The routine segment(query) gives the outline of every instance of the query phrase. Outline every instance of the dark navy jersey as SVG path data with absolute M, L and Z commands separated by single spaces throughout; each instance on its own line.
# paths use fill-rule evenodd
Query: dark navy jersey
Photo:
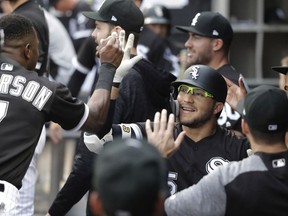
M 95 21 L 86 17 L 81 13 L 84 11 L 92 11 L 92 10 L 89 4 L 85 1 L 77 1 L 77 3 L 73 10 L 68 12 L 69 13 L 65 13 L 54 11 L 55 16 L 61 21 L 67 30 L 72 40 L 74 47 L 77 53 L 81 45 L 86 38 L 90 36 L 92 32 L 95 27 Z
M 170 157 L 167 161 L 169 171 L 169 175 L 168 177 L 171 194 L 184 189 L 198 182 L 205 175 L 212 172 L 219 167 L 232 161 L 238 161 L 247 157 L 247 151 L 250 147 L 247 138 L 240 138 L 236 136 L 228 130 L 218 126 L 215 134 L 207 137 L 197 142 L 195 142 L 187 136 L 185 136 L 184 140 L 177 152 Z M 175 132 L 177 136 L 182 130 L 180 125 L 177 125 Z
M 165 201 L 165 210 L 169 216 L 180 215 L 190 216 L 195 215 L 202 216 L 206 215 L 253 216 L 286 216 L 288 212 L 288 151 L 283 152 L 267 154 L 269 153 L 257 152 L 251 156 L 238 162 L 234 162 L 227 165 L 204 177 L 198 184 L 181 191 L 170 198 Z
M 96 56 L 96 49 L 97 45 L 93 37 L 89 37 L 85 39 L 85 40 L 82 44 L 78 52 L 77 53 L 77 62 L 79 63 L 80 67 L 76 67 L 79 65 L 73 65 L 77 68 L 76 69 L 85 74 L 86 72 L 86 74 L 90 71 L 91 71 L 94 66 L 98 64 L 98 65 L 100 64 L 97 57 Z
M 36 146 L 43 126 L 46 122 L 51 121 L 59 123 L 65 130 L 80 129 L 87 117 L 89 111 L 86 105 L 77 99 L 72 97 L 67 87 L 59 83 L 49 81 L 46 77 L 40 77 L 36 72 L 28 71 L 14 61 L 0 54 L 0 135 L 1 139 L 0 143 L 0 179 L 11 183 L 20 189 L 21 185 L 21 181 L 28 167 Z
M 245 138 L 241 138 L 234 135 L 230 130 L 217 126 L 216 133 L 197 142 L 195 142 L 186 136 L 180 147 L 172 156 L 167 159 L 167 164 L 169 173 L 168 176 L 168 182 L 171 194 L 173 194 L 190 186 L 196 183 L 207 174 L 212 172 L 220 166 L 230 163 L 232 161 L 239 161 L 248 156 L 247 151 L 250 147 L 248 140 Z M 145 123 L 136 123 L 132 124 L 128 124 L 112 125 L 112 134 L 114 138 L 119 136 L 123 138 L 131 137 L 139 139 L 146 139 Z M 181 126 L 177 124 L 174 130 L 175 138 L 180 134 L 182 130 Z
M 100 61 L 99 60 L 96 56 L 96 48 L 97 44 L 95 42 L 93 37 L 89 37 L 84 40 L 84 41 L 78 51 L 77 56 L 73 58 L 72 63 L 75 69 L 69 81 L 68 85 L 67 85 L 71 92 L 73 96 L 77 96 L 80 91 L 83 84 L 87 77 L 88 73 L 96 73 L 94 74 L 94 78 L 90 91 L 90 95 L 92 94 L 95 88 L 96 83 L 98 79 L 98 69 L 100 65 Z
M 226 128 L 231 129 L 242 132 L 241 125 L 241 115 L 231 107 L 227 102 L 226 104 L 225 102 L 224 107 L 218 120 L 218 124 Z M 228 64 L 226 64 L 216 70 L 221 74 L 221 75 L 227 78 L 233 82 L 234 84 L 238 85 L 238 80 L 240 76 L 240 72 L 239 74 L 232 65 Z
M 141 55 L 145 58 L 152 62 L 157 68 L 168 71 L 177 76 L 179 72 L 179 60 L 175 53 L 171 52 L 174 48 L 170 42 L 169 43 L 168 37 L 164 39 L 154 32 L 147 27 L 144 27 L 139 39 L 137 47 L 137 53 Z
M 33 1 L 27 1 L 16 8 L 13 12 L 14 13 L 24 16 L 30 19 L 32 22 L 36 30 L 39 42 L 39 58 L 35 70 L 41 75 L 42 75 L 47 72 L 48 59 L 49 39 L 49 31 L 47 23 L 45 17 L 44 12 L 40 5 Z

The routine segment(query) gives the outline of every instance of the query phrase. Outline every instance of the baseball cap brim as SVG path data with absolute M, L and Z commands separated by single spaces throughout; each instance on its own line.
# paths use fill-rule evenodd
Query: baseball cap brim
M 82 12 L 83 15 L 91 19 L 101 21 L 107 22 L 108 20 L 103 18 L 103 17 L 100 16 L 98 12 L 94 12 L 89 11 L 85 12 Z
M 285 75 L 287 74 L 288 70 L 288 66 L 274 66 L 272 67 L 271 68 L 271 69 L 279 73 L 281 73 Z
M 176 26 L 176 30 L 177 29 L 184 32 L 191 32 L 197 34 L 206 36 L 204 34 L 198 31 L 192 26 Z

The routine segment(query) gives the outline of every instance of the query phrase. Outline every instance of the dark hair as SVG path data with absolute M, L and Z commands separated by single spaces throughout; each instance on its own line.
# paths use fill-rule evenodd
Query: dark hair
M 223 49 L 227 56 L 228 55 L 229 55 L 230 50 L 231 42 L 227 43 L 229 42 L 225 42 L 223 39 Z
M 139 39 L 141 33 L 132 32 L 130 31 L 126 31 L 125 40 L 127 41 L 130 34 L 132 33 L 134 36 L 134 40 L 133 47 L 137 47 L 137 46 Z
M 124 29 L 125 31 L 125 40 L 127 41 L 130 34 L 133 34 L 134 36 L 134 40 L 133 47 L 137 47 L 137 46 L 140 36 L 141 33 L 139 33 L 132 31 L 128 31 Z M 105 23 L 108 23 L 110 27 L 110 31 L 116 26 L 108 22 Z
M 5 15 L 0 18 L 0 29 L 3 29 L 4 31 L 4 41 L 14 40 L 18 40 L 29 35 L 31 35 L 34 33 L 33 26 L 32 22 L 27 18 L 23 16 L 16 14 L 8 14 L 10 15 Z M 0 39 L 3 40 L 3 38 Z
M 269 145 L 273 145 L 274 143 L 283 142 L 283 140 L 285 140 L 286 131 L 282 131 L 274 133 L 269 133 L 261 132 L 256 130 L 251 127 L 248 128 L 250 128 L 250 132 L 251 134 L 254 138 L 256 140 L 264 145 L 269 144 Z

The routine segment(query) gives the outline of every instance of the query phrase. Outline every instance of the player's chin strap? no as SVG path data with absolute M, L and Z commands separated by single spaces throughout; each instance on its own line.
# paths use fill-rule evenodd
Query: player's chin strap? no
M 89 150 L 89 151 L 93 152 L 97 154 L 99 154 L 103 148 L 103 145 L 108 142 L 113 141 L 112 130 L 112 129 L 101 139 L 99 139 L 97 135 L 85 132 L 84 135 L 84 142 L 86 146 Z

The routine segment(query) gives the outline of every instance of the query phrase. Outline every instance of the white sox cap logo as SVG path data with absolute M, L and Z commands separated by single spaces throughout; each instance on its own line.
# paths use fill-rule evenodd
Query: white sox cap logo
M 197 80 L 197 79 L 199 75 L 199 73 L 198 72 L 200 67 L 196 66 L 192 66 L 191 69 L 193 71 L 190 72 L 191 76 L 191 78 Z
M 198 21 L 198 17 L 202 14 L 198 13 L 197 13 L 193 19 L 191 25 L 191 26 L 195 26 Z

